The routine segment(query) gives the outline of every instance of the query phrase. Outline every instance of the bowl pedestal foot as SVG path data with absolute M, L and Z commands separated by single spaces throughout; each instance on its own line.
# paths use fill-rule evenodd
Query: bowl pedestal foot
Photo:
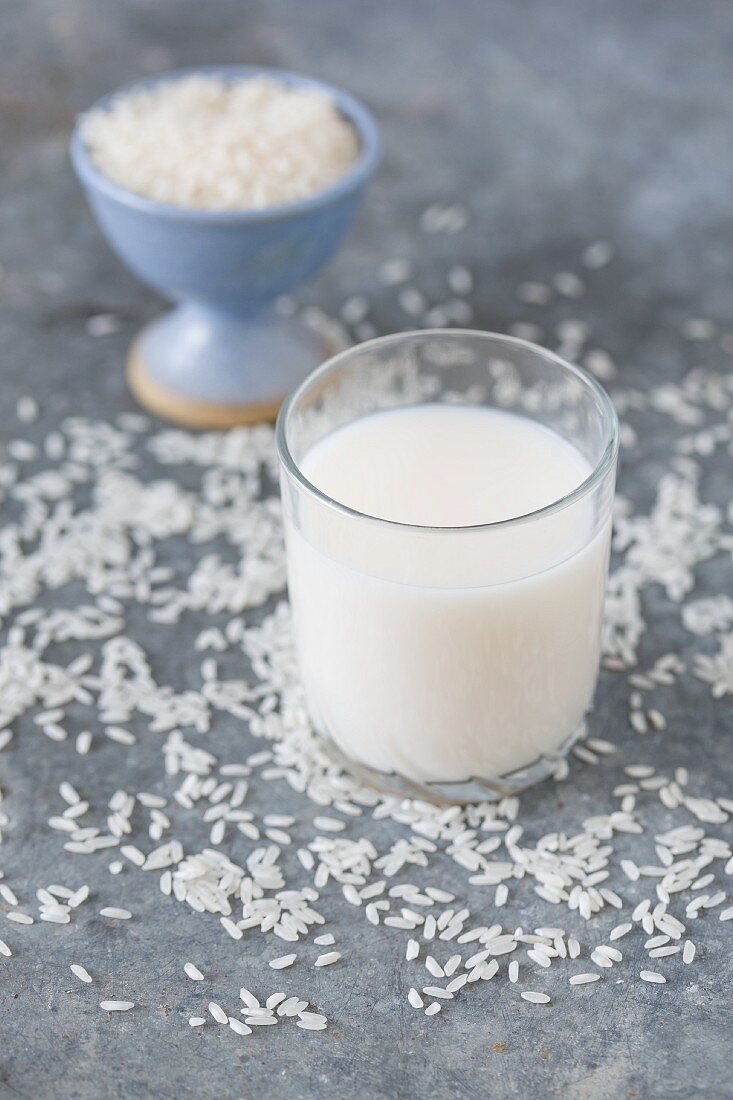
M 335 350 L 317 333 L 296 317 L 282 317 L 271 311 L 243 317 L 214 310 L 196 303 L 183 303 L 142 330 L 130 347 L 127 363 L 127 381 L 138 402 L 155 415 L 190 428 L 219 429 L 274 420 L 284 396 Z

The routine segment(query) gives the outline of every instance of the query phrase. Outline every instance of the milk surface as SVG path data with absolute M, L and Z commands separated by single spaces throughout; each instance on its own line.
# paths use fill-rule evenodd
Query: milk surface
M 286 515 L 289 579 L 298 654 L 309 706 L 316 726 L 357 762 L 422 781 L 457 781 L 475 777 L 494 778 L 529 764 L 559 747 L 577 727 L 592 697 L 597 672 L 602 603 L 608 555 L 608 523 L 595 524 L 590 501 L 577 502 L 548 516 L 497 528 L 477 526 L 523 516 L 567 495 L 591 474 L 590 464 L 574 447 L 547 428 L 521 416 L 485 408 L 436 404 L 401 408 L 372 414 L 333 432 L 307 452 L 300 466 L 309 481 L 332 499 L 370 517 L 394 522 L 386 525 L 317 505 L 305 510 L 297 525 Z

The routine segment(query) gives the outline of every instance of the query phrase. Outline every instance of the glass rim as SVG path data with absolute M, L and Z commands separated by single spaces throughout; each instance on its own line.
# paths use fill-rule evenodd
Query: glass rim
M 619 425 L 617 412 L 607 392 L 589 373 L 546 348 L 514 336 L 482 330 L 433 328 L 412 330 L 377 337 L 342 350 L 319 365 L 285 398 L 278 415 L 275 429 L 277 456 L 282 467 L 301 489 L 321 504 L 351 519 L 364 521 L 391 529 L 418 532 L 467 533 L 508 528 L 544 518 L 565 509 L 588 495 L 615 464 L 619 447 Z M 312 386 L 334 371 L 358 351 L 372 347 L 382 347 L 425 336 L 477 338 L 527 350 L 544 360 L 552 362 L 577 379 L 592 392 L 599 405 L 608 429 L 608 441 L 602 455 L 588 476 L 570 492 L 528 513 L 480 524 L 442 526 L 408 523 L 365 513 L 331 497 L 322 491 L 307 478 L 293 456 L 287 441 L 287 421 L 296 404 Z

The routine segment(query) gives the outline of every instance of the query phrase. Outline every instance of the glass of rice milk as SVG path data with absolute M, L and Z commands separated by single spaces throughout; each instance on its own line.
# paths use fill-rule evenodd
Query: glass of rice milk
M 590 376 L 546 350 L 512 337 L 472 331 L 439 330 L 404 333 L 371 341 L 339 354 L 312 373 L 282 406 L 277 431 L 294 636 L 306 702 L 315 728 L 353 772 L 385 789 L 426 798 L 474 799 L 516 790 L 553 773 L 579 733 L 596 685 L 618 445 L 618 421 L 608 396 Z

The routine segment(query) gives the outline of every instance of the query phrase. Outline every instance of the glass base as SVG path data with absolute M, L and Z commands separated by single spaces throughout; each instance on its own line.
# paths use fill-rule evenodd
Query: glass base
M 383 772 L 351 759 L 341 750 L 330 736 L 319 730 L 319 734 L 334 761 L 361 783 L 374 788 L 383 794 L 429 802 L 439 805 L 464 804 L 499 800 L 504 797 L 516 794 L 555 775 L 560 764 L 585 731 L 585 722 L 581 722 L 556 751 L 543 755 L 531 764 L 499 777 L 485 778 L 474 777 L 463 781 L 423 781 L 411 779 L 394 772 Z

